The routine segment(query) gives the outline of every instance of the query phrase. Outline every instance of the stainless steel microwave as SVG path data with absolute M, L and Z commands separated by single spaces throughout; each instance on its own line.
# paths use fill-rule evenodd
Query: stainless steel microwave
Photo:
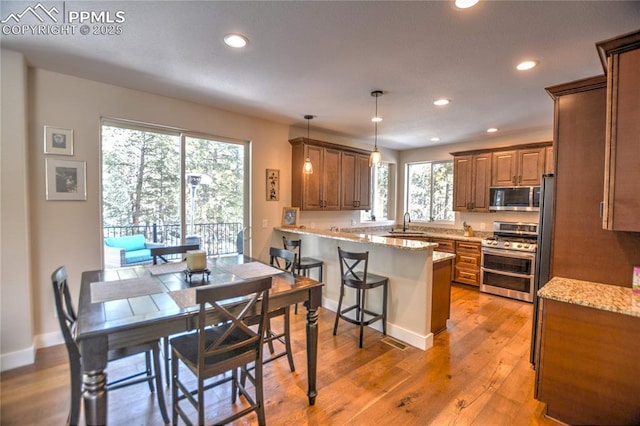
M 519 186 L 517 187 L 490 187 L 490 210 L 507 211 L 539 211 L 540 201 L 540 186 Z

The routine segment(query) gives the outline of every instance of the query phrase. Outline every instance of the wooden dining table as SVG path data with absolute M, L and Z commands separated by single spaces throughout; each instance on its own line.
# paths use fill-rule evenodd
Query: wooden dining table
M 150 341 L 197 328 L 196 320 L 199 306 L 195 304 L 195 288 L 201 285 L 211 285 L 240 281 L 260 276 L 273 275 L 273 284 L 270 293 L 270 311 L 302 302 L 307 309 L 306 338 L 308 387 L 307 394 L 310 405 L 314 405 L 317 394 L 316 385 L 318 326 L 318 309 L 321 304 L 323 283 L 300 275 L 280 272 L 269 266 L 243 255 L 212 258 L 207 259 L 208 274 L 194 275 L 190 283 L 185 276 L 186 262 L 172 264 L 141 266 L 109 270 L 97 270 L 83 272 L 79 299 L 76 337 L 82 355 L 83 375 L 83 395 L 87 425 L 107 425 L 107 354 L 109 350 Z

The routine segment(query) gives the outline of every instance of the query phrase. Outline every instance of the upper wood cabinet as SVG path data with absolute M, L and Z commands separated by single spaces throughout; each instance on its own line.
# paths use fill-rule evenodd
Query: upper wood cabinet
M 545 174 L 553 174 L 555 171 L 554 161 L 553 146 L 550 146 L 545 148 Z
M 310 144 L 300 138 L 291 142 L 292 146 L 292 206 L 299 207 L 303 210 L 340 210 L 340 189 L 341 151 L 330 147 L 319 146 Z M 313 174 L 304 174 L 302 170 L 306 158 L 309 158 L 313 166 Z
M 493 152 L 493 157 L 491 186 L 535 186 L 540 185 L 541 177 L 545 169 L 545 147 L 536 147 L 532 148 Z
M 289 141 L 292 146 L 292 206 L 299 207 L 303 210 L 339 210 L 344 209 L 357 210 L 370 208 L 370 197 L 371 179 L 369 171 L 369 152 L 326 142 L 303 138 L 297 138 Z M 304 174 L 302 170 L 306 158 L 309 158 L 313 166 L 313 174 Z
M 603 229 L 622 231 L 640 231 L 640 87 L 640 31 L 597 44 L 599 51 L 606 60 L 607 72 L 606 140 L 604 192 Z
M 489 211 L 489 188 L 491 176 L 491 153 L 479 153 L 481 154 L 463 155 L 454 155 L 453 211 L 471 211 L 476 212 Z
M 371 186 L 371 176 L 369 164 L 369 155 L 344 151 L 342 154 L 342 170 L 341 177 L 342 183 L 341 194 L 342 192 L 340 207 L 343 210 L 368 210 L 371 206 L 370 198 Z

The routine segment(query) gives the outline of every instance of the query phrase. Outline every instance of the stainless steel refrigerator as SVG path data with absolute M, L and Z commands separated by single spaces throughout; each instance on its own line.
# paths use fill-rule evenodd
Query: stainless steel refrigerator
M 538 290 L 544 286 L 551 278 L 551 257 L 554 205 L 554 198 L 555 178 L 553 174 L 544 174 L 542 178 L 541 186 L 539 220 L 536 259 L 536 268 L 534 280 L 533 318 L 530 361 L 535 370 L 535 357 L 537 338 L 538 311 L 539 299 L 537 295 Z

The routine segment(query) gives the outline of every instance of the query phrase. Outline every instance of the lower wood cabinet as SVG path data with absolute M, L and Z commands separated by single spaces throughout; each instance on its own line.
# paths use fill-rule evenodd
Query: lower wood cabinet
M 453 258 L 447 260 L 438 262 L 433 264 L 433 279 L 431 315 L 431 333 L 436 334 L 446 329 L 446 323 L 450 316 L 451 294 L 451 280 L 452 264 Z
M 568 424 L 611 425 L 640 425 L 640 318 L 593 308 L 541 298 L 541 315 L 537 361 L 535 398 L 547 404 L 547 415 Z
M 455 248 L 456 258 L 454 276 L 454 281 L 475 286 L 480 286 L 480 272 L 481 246 L 479 242 L 457 241 L 455 242 L 456 250 Z

